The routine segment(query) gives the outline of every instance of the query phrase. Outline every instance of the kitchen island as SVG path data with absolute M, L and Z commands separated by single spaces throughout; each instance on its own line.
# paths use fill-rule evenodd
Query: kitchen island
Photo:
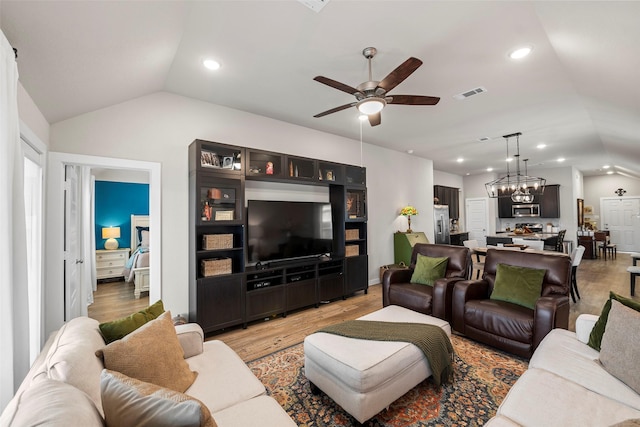
M 542 232 L 522 234 L 518 234 L 511 232 L 505 232 L 486 236 L 486 244 L 490 246 L 495 246 L 499 244 L 509 244 L 513 243 L 513 238 L 518 238 L 528 240 L 544 240 L 546 246 L 555 246 L 555 239 L 557 239 L 558 233 L 552 233 Z

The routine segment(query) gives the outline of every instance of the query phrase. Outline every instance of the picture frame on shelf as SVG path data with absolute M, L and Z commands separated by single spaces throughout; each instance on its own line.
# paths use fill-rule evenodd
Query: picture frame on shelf
M 220 166 L 224 169 L 232 169 L 233 167 L 234 161 L 233 156 L 223 156 L 222 159 L 222 166 Z
M 358 218 L 359 214 L 359 208 L 360 198 L 358 193 L 352 192 L 347 192 L 346 203 L 346 207 L 348 218 L 353 219 Z
M 333 170 L 327 170 L 326 173 L 326 180 L 329 181 L 334 181 L 335 179 Z
M 220 157 L 214 152 L 203 150 L 201 152 L 201 167 L 219 168 L 221 167 L 220 162 Z

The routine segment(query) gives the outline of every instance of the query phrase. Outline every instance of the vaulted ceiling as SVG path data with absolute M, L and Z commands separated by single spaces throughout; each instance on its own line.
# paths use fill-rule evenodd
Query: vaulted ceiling
M 381 80 L 411 55 L 425 62 L 391 93 L 437 96 L 442 100 L 435 106 L 386 105 L 380 126 L 361 125 L 363 141 L 434 160 L 434 168 L 461 175 L 485 173 L 488 166 L 500 171 L 505 168 L 506 145 L 502 135 L 519 132 L 522 158 L 529 158 L 530 169 L 575 165 L 587 175 L 602 174 L 606 163 L 619 173 L 640 178 L 640 47 L 640 2 L 593 1 L 545 2 L 503 1 L 371 1 L 327 0 L 319 13 L 296 1 L 23 1 L 1 0 L 0 26 L 12 45 L 19 50 L 18 63 L 21 83 L 51 123 L 158 91 L 166 91 L 359 140 L 361 127 L 355 107 L 315 119 L 314 114 L 354 101 L 353 96 L 312 80 L 319 74 L 354 87 L 369 79 L 367 64 L 361 50 L 371 45 L 379 50 L 372 62 L 374 80 Z M 508 58 L 508 52 L 522 45 L 534 46 L 531 55 L 519 61 Z M 219 60 L 223 67 L 214 73 L 202 67 L 202 59 L 210 57 Z M 481 86 L 487 91 L 458 101 L 454 96 Z

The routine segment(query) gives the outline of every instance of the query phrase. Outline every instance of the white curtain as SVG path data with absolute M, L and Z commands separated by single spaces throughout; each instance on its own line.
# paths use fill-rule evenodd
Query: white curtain
M 94 302 L 93 293 L 97 288 L 97 284 L 95 262 L 95 237 L 94 214 L 94 178 L 91 174 L 91 168 L 86 166 L 80 166 L 80 188 L 81 210 L 81 230 L 80 234 L 82 251 L 81 259 L 83 260 L 81 277 L 82 285 L 81 284 L 84 303 L 81 308 L 81 315 L 88 316 L 88 306 Z
M 17 97 L 18 72 L 14 52 L 4 34 L 0 30 L 0 336 L 2 340 L 2 351 L 0 351 L 0 412 L 4 409 L 27 372 L 30 364 L 29 347 L 29 319 L 28 304 L 26 231 L 24 201 L 23 170 L 23 156 L 20 144 L 19 121 Z

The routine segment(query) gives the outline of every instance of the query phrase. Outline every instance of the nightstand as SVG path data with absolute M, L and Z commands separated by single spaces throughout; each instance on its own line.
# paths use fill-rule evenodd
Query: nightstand
M 130 248 L 119 248 L 114 250 L 96 250 L 96 277 L 98 280 L 112 278 L 123 278 L 123 271 L 129 256 Z

